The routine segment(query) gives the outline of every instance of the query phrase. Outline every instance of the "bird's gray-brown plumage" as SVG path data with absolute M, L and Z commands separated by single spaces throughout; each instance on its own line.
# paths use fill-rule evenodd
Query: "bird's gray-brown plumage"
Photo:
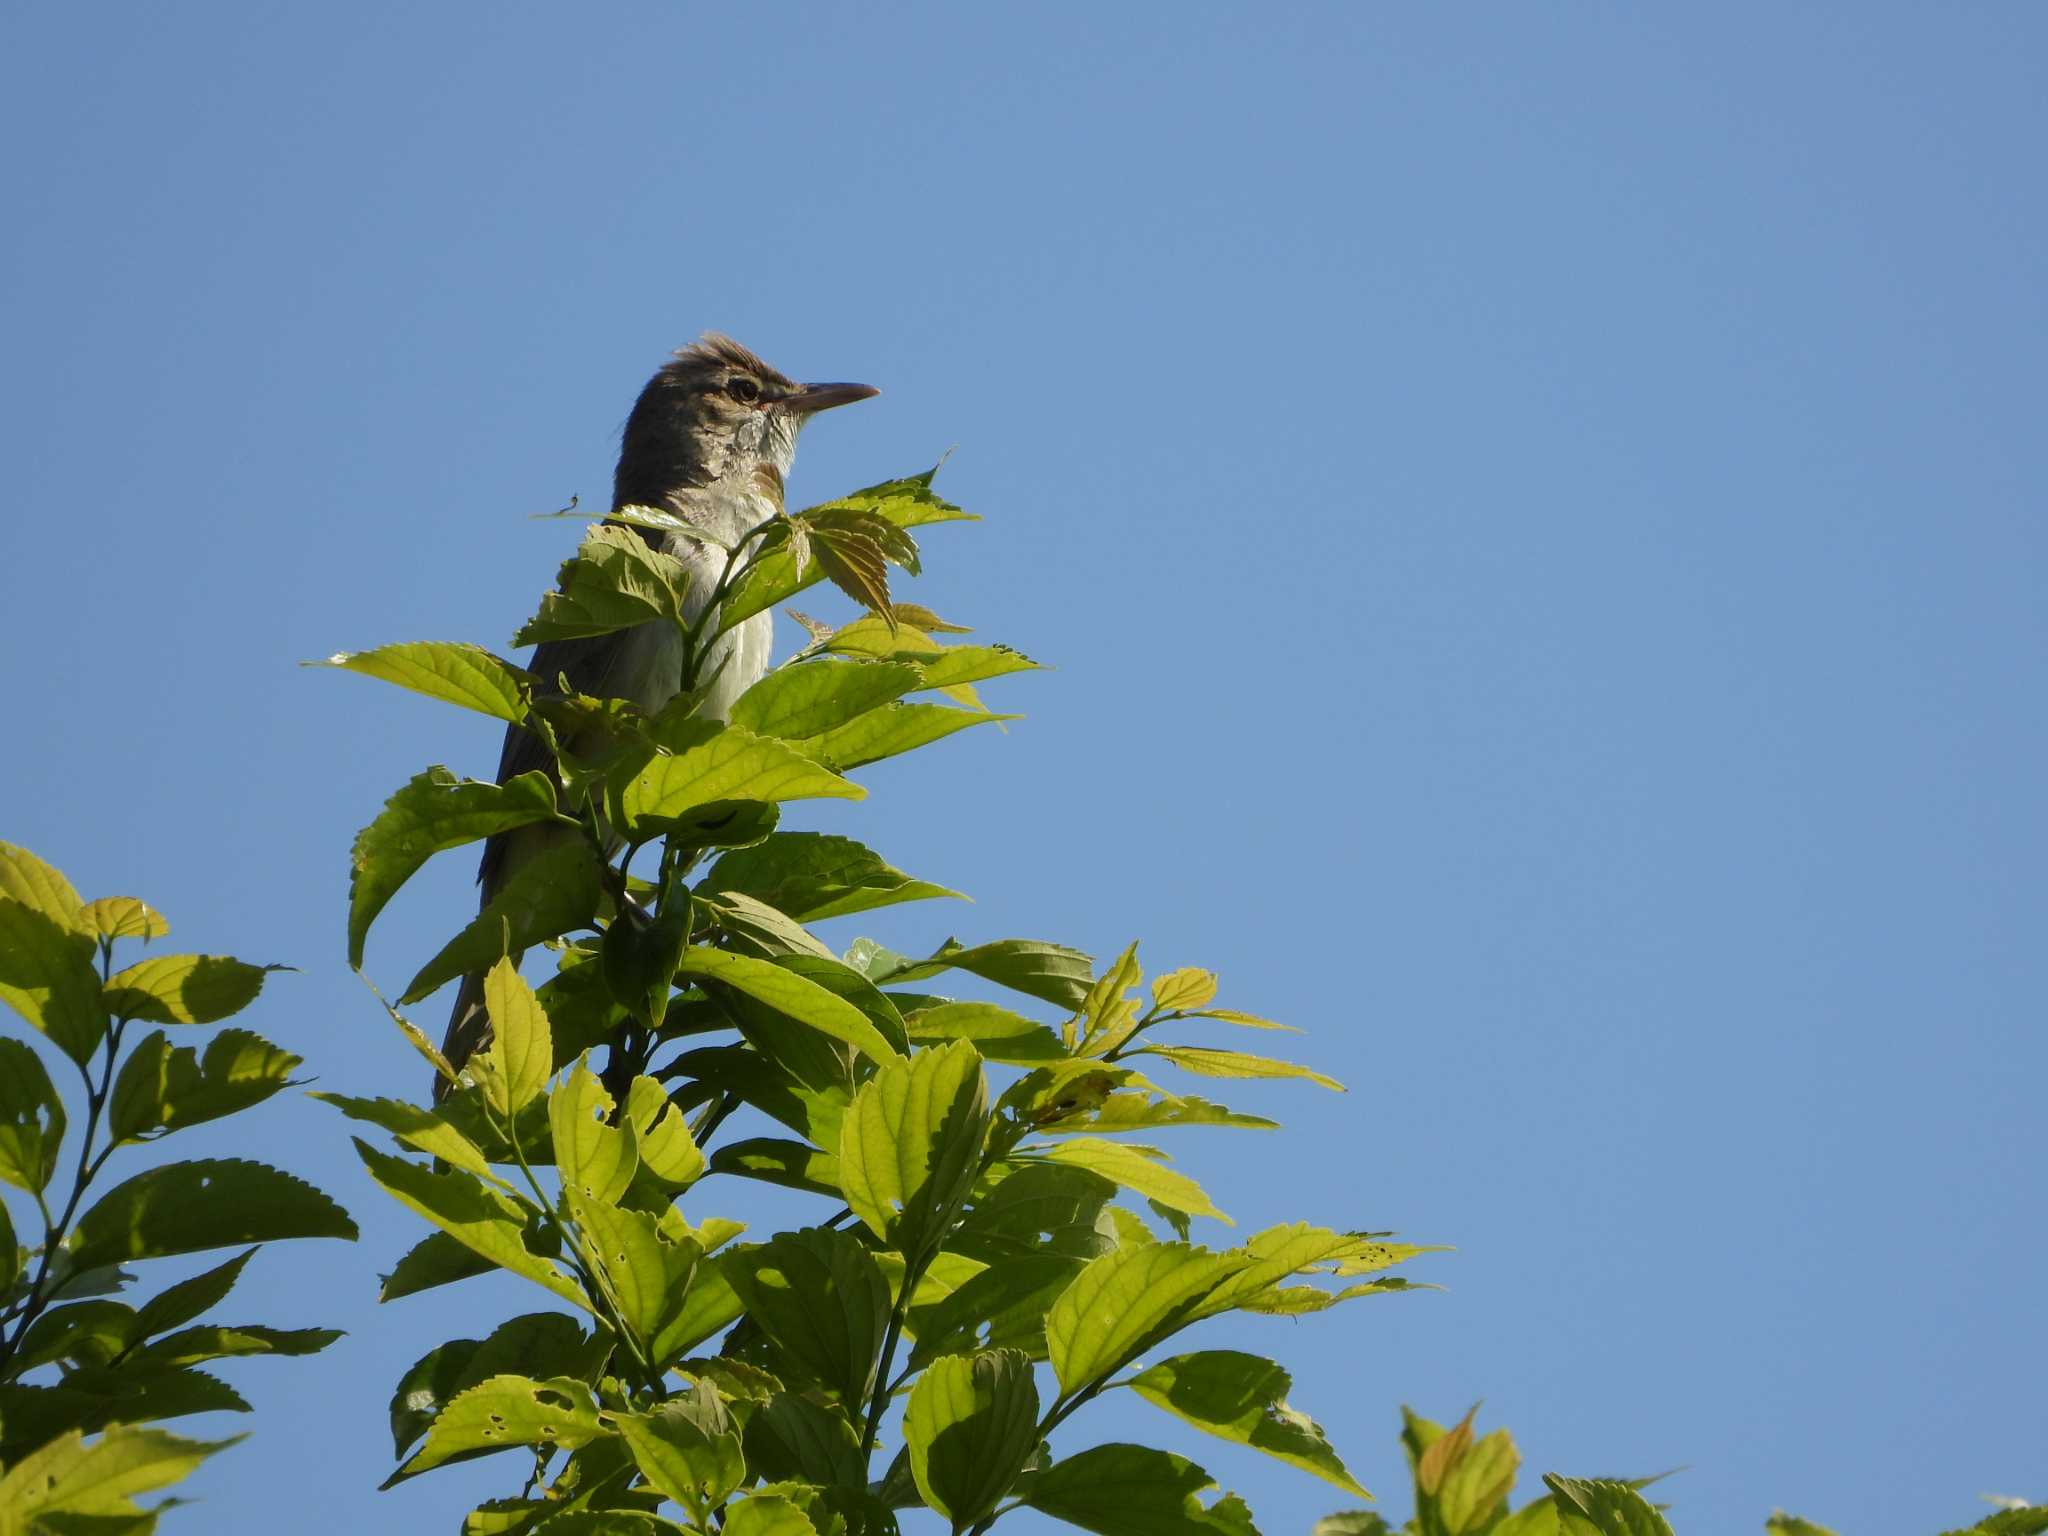
M 726 542 L 782 510 L 782 492 L 801 427 L 815 412 L 877 393 L 865 384 L 798 384 L 729 337 L 713 334 L 678 352 L 644 387 L 624 428 L 611 506 L 644 506 L 676 514 Z M 527 667 L 552 692 L 559 676 L 583 695 L 626 699 L 651 713 L 681 691 L 682 645 L 674 626 L 656 622 L 602 636 L 546 641 L 537 647 Z M 718 640 L 699 675 L 715 676 L 699 712 L 723 720 L 733 701 L 767 671 L 773 620 L 765 611 L 745 620 Z M 555 839 L 578 835 L 563 826 L 542 824 L 489 838 L 480 865 L 481 902 L 488 904 L 516 870 Z M 691 579 L 685 601 L 686 619 L 696 620 L 723 570 L 723 551 L 686 537 L 637 527 L 633 530 L 689 569 Z M 479 974 L 462 980 L 442 1049 L 457 1070 L 490 1036 Z M 507 729 L 497 776 L 501 783 L 523 772 L 555 767 L 541 738 L 516 725 Z

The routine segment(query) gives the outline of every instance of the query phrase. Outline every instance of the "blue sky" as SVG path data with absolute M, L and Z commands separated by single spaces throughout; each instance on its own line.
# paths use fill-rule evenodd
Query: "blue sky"
M 1276 1352 L 1354 1470 L 1403 1514 L 1397 1405 L 1511 1426 L 1534 1469 L 1612 1476 L 1687 1465 L 1666 1487 L 1680 1531 L 1754 1530 L 1777 1504 L 1870 1536 L 1965 1524 L 1985 1491 L 2048 1497 L 2041 1104 L 2048 963 L 2044 557 L 2048 22 L 2034 6 L 720 8 L 370 5 L 16 10 L 5 26 L 0 411 L 8 468 L 6 826 L 94 894 L 146 895 L 186 946 L 293 964 L 250 1017 L 341 1092 L 416 1091 L 419 1071 L 341 958 L 347 841 L 393 788 L 430 761 L 489 772 L 489 725 L 296 660 L 406 637 L 507 642 L 574 537 L 526 514 L 606 495 L 618 424 L 650 368 L 703 328 L 728 329 L 798 376 L 870 379 L 884 395 L 809 432 L 791 493 L 809 501 L 952 456 L 940 487 L 988 521 L 933 533 L 917 598 L 1057 667 L 989 691 L 1030 718 L 871 772 L 872 799 L 814 816 L 978 904 L 905 909 L 864 929 L 897 946 L 1020 933 L 1221 971 L 1228 1001 L 1306 1026 L 1300 1053 L 1351 1085 L 1232 1090 L 1284 1133 L 1189 1132 L 1178 1153 L 1245 1228 L 1301 1217 L 1457 1244 L 1425 1271 L 1451 1288 L 1296 1323 L 1212 1327 L 1207 1342 Z M 508 1469 L 486 1461 L 380 1495 L 389 1386 L 429 1344 L 531 1304 L 509 1285 L 374 1306 L 375 1279 L 419 1229 L 366 1182 L 328 1110 L 285 1100 L 172 1149 L 272 1158 L 342 1196 L 365 1237 L 262 1255 L 231 1318 L 350 1329 L 327 1355 L 240 1370 L 258 1437 L 204 1474 L 180 1528 L 253 1531 L 290 1495 L 311 1528 L 445 1528 Z M 1342 1495 L 1129 1404 L 1075 1420 L 1076 1431 L 1169 1442 L 1251 1499 L 1267 1532 L 1298 1531 Z M 474 900 L 459 855 L 408 890 L 371 943 L 371 974 L 400 984 Z M 788 1215 L 738 1184 L 698 1195 L 692 1214 Z

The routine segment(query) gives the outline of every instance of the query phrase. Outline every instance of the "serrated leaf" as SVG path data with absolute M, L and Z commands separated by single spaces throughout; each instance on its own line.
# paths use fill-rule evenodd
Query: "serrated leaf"
M 925 703 L 891 703 L 870 711 L 846 723 L 797 742 L 796 746 L 806 755 L 840 773 L 923 747 L 971 726 L 1020 719 L 1019 715 Z
M 843 1121 L 838 1149 L 840 1180 L 848 1206 L 882 1240 L 911 1258 L 922 1256 L 939 1239 L 967 1193 L 978 1164 L 990 1117 L 981 1057 L 969 1042 L 961 1041 L 892 1060 L 857 1090 Z
M 501 1117 L 516 1117 L 544 1092 L 554 1069 L 554 1049 L 550 1021 L 531 988 L 508 958 L 500 958 L 485 976 L 484 997 L 493 1032 L 488 1046 L 471 1058 L 471 1068 L 493 1110 Z
M 257 1250 L 252 1247 L 234 1258 L 166 1288 L 142 1304 L 137 1313 L 133 1330 L 134 1338 L 147 1338 L 189 1322 L 225 1298 Z
M 1136 1003 L 1125 995 L 1143 980 L 1134 941 L 1091 986 L 1073 1022 L 1066 1026 L 1065 1036 L 1077 1055 L 1100 1056 L 1122 1044 L 1135 1032 L 1139 1015 Z
M 1494 1527 L 1507 1514 L 1506 1502 L 1516 1480 L 1520 1458 L 1506 1430 L 1497 1430 L 1481 1439 L 1473 1434 L 1474 1408 L 1458 1424 L 1429 1442 L 1414 1460 L 1418 1517 L 1432 1536 L 1475 1536 Z
M 356 1151 L 377 1183 L 400 1202 L 440 1228 L 449 1237 L 492 1264 L 522 1276 L 586 1310 L 592 1309 L 581 1289 L 550 1260 L 530 1251 L 524 1240 L 530 1214 L 521 1204 L 460 1170 L 436 1172 L 378 1150 L 355 1138 Z M 395 1291 L 390 1281 L 384 1288 L 385 1300 L 408 1291 Z M 446 1269 L 445 1252 L 437 1260 Z
M 1154 1006 L 1163 1012 L 1179 1011 L 1200 1007 L 1212 1001 L 1217 993 L 1217 979 L 1214 973 L 1198 968 L 1182 968 L 1154 978 L 1151 989 Z
M 1148 1447 L 1115 1443 L 1098 1446 L 1057 1462 L 1035 1478 L 1024 1492 L 1026 1504 L 1103 1536 L 1257 1536 L 1248 1508 L 1233 1494 L 1205 1506 L 1200 1496 L 1218 1485 L 1206 1471 L 1185 1458 Z
M 80 917 L 83 904 L 77 892 L 62 873 L 26 848 L 0 840 L 0 898 L 11 899 L 50 918 L 61 927 L 82 935 L 91 933 L 91 926 Z
M 390 1416 L 395 1456 L 403 1458 L 448 1403 L 460 1393 L 515 1366 L 534 1374 L 579 1376 L 588 1365 L 593 1342 L 574 1319 L 561 1313 L 530 1313 L 502 1323 L 483 1340 L 459 1339 L 439 1346 L 417 1361 L 400 1379 L 390 1403 Z
M 1312 1528 L 1311 1536 L 1394 1536 L 1394 1529 L 1376 1512 L 1358 1510 L 1338 1512 L 1319 1518 Z
M 896 1048 L 862 1009 L 804 974 L 794 962 L 802 957 L 784 957 L 793 963 L 762 959 L 696 946 L 684 951 L 678 974 L 701 976 L 718 981 L 786 1016 L 852 1046 L 880 1065 L 900 1059 Z
M 361 967 L 368 929 L 391 898 L 434 854 L 527 825 L 552 819 L 556 811 L 554 785 L 546 773 L 522 773 L 501 785 L 459 778 L 438 765 L 414 777 L 387 800 L 379 813 L 356 837 L 351 852 L 348 952 L 350 965 Z
M 1116 1186 L 1099 1175 L 1077 1168 L 1044 1163 L 1018 1166 L 998 1164 L 990 1173 L 999 1180 L 993 1189 L 979 1194 L 948 1246 L 993 1264 L 1045 1252 L 1091 1260 L 1115 1246 L 1099 1227 L 1103 1209 L 1116 1193 Z
M 1036 1360 L 1047 1357 L 1045 1322 L 1049 1308 L 1087 1261 L 1055 1251 L 1000 1254 L 996 1262 L 969 1277 L 948 1294 L 929 1303 L 913 1304 L 908 1322 L 916 1342 L 911 1364 L 918 1368 L 941 1354 L 969 1353 L 982 1348 L 1013 1348 Z
M 1060 1164 L 1083 1167 L 1171 1209 L 1193 1215 L 1210 1216 L 1231 1225 L 1231 1219 L 1218 1209 L 1195 1181 L 1163 1165 L 1158 1159 L 1133 1146 L 1089 1137 L 1080 1137 L 1033 1151 L 1032 1156 Z
M 167 1368 L 190 1366 L 218 1359 L 268 1354 L 300 1356 L 318 1352 L 342 1336 L 341 1330 L 313 1328 L 288 1330 L 259 1326 L 198 1325 L 173 1332 L 135 1351 L 129 1358 Z
M 1190 1012 L 1189 1016 L 1216 1020 L 1259 1030 L 1301 1033 L 1297 1026 L 1276 1022 L 1259 1016 L 1232 1009 L 1204 1008 Z
M 479 914 L 416 975 L 399 1001 L 401 1007 L 419 1001 L 447 982 L 469 972 L 486 970 L 509 950 L 515 952 L 590 924 L 604 897 L 598 860 L 585 840 L 564 840 L 540 851 L 516 867 L 495 896 L 485 904 Z
M 498 1179 L 480 1148 L 442 1112 L 394 1099 L 371 1099 L 317 1091 L 308 1096 L 333 1106 L 352 1119 L 384 1128 L 405 1144 L 465 1171 L 494 1182 Z
M 238 1442 L 240 1436 L 214 1442 L 185 1439 L 160 1430 L 114 1425 L 88 1447 L 75 1429 L 14 1462 L 0 1478 L 0 1510 L 20 1520 L 60 1513 L 90 1516 L 115 1516 L 139 1513 L 131 1496 L 173 1484 L 187 1476 L 207 1457 Z
M 1765 1522 L 1765 1529 L 1769 1536 L 1838 1536 L 1833 1530 L 1778 1510 Z M 2044 1526 L 2048 1526 L 2048 1511 L 2043 1511 Z
M 1154 1365 L 1131 1380 L 1130 1387 L 1142 1397 L 1209 1434 L 1253 1448 L 1302 1469 L 1362 1498 L 1372 1497 L 1345 1468 L 1319 1425 L 1287 1404 L 1292 1377 L 1273 1361 L 1236 1351 L 1220 1350 L 1181 1355 Z
M 776 1138 L 748 1138 L 718 1147 L 709 1160 L 710 1172 L 746 1177 L 766 1183 L 836 1197 L 840 1191 L 837 1158 L 802 1142 Z
M 356 1225 L 339 1205 L 307 1182 L 259 1163 L 237 1159 L 205 1159 L 171 1164 L 136 1175 L 106 1193 L 77 1221 L 67 1242 L 71 1262 L 81 1268 L 293 1237 L 334 1237 L 352 1240 L 358 1235 Z
M 81 1066 L 90 1062 L 109 1026 L 99 980 L 91 961 L 91 939 L 63 921 L 11 896 L 0 896 L 0 997 Z M 3 866 L 13 870 L 18 885 L 26 882 L 18 866 Z
M 890 1289 L 873 1256 L 852 1234 L 822 1227 L 780 1234 L 759 1247 L 737 1250 L 722 1263 L 725 1276 L 755 1324 L 795 1363 L 844 1404 L 864 1404 L 873 1387 L 880 1346 L 891 1305 Z
M 1112 1251 L 1088 1263 L 1053 1305 L 1047 1319 L 1048 1354 L 1064 1395 L 1070 1395 L 1102 1380 L 1190 1322 L 1208 1314 L 1203 1309 L 1220 1287 L 1243 1269 L 1243 1261 L 1234 1254 L 1220 1254 L 1178 1242 Z
M 969 1356 L 945 1356 L 931 1362 L 910 1394 L 903 1426 L 913 1477 L 927 1504 L 951 1520 L 956 1531 L 972 1526 L 993 1510 L 1037 1448 L 1039 1399 L 1029 1358 L 1015 1350 L 996 1350 Z
M 1560 1510 L 1579 1516 L 1602 1536 L 1672 1536 L 1671 1529 L 1661 1513 L 1628 1483 L 1590 1479 L 1573 1479 L 1545 1473 L 1544 1481 L 1557 1499 Z
M 969 947 L 951 939 L 924 960 L 911 961 L 859 940 L 848 960 L 879 986 L 896 986 L 937 975 L 950 968 L 965 970 L 994 983 L 1072 1011 L 1079 1009 L 1093 983 L 1092 959 L 1080 951 L 1043 941 L 1006 939 Z M 853 958 L 863 944 L 868 944 L 873 968 Z
M 537 614 L 526 622 L 512 639 L 515 647 L 608 634 L 649 622 L 673 622 L 681 617 L 690 574 L 685 565 L 627 527 L 602 522 L 587 531 L 576 554 L 560 567 L 556 589 L 544 595 Z
M 86 903 L 78 910 L 78 924 L 103 940 L 146 939 L 167 935 L 170 926 L 160 912 L 139 899 L 131 897 L 105 897 Z
M 732 706 L 730 722 L 766 737 L 798 741 L 830 731 L 921 686 L 922 673 L 919 667 L 903 662 L 814 660 L 773 670 L 741 695 Z
M 673 1103 L 656 1080 L 642 1075 L 629 1084 L 626 1118 L 633 1127 L 635 1146 L 641 1173 L 652 1177 L 663 1189 L 671 1193 L 692 1183 L 705 1172 L 705 1159 L 692 1136 L 684 1112 Z
M 56 1169 L 66 1125 L 65 1108 L 36 1051 L 24 1042 L 0 1035 L 0 1179 L 34 1195 L 47 1187 Z
M 816 1525 L 795 1501 L 781 1494 L 755 1491 L 727 1508 L 721 1536 L 819 1536 Z
M 1310 1068 L 1242 1052 L 1180 1045 L 1146 1045 L 1125 1054 L 1131 1056 L 1151 1054 L 1162 1057 L 1189 1072 L 1212 1077 L 1248 1079 L 1261 1078 L 1302 1078 L 1339 1092 L 1346 1091 L 1340 1082 Z
M 420 1450 L 386 1481 L 384 1487 L 429 1470 L 465 1452 L 531 1445 L 571 1450 L 603 1433 L 590 1387 L 572 1377 L 560 1376 L 540 1380 L 509 1374 L 489 1378 L 455 1397 L 434 1421 Z
M 120 1071 L 111 1095 L 109 1129 L 116 1143 L 139 1139 L 155 1131 L 170 1132 L 231 1114 L 267 1099 L 292 1081 L 289 1075 L 303 1060 L 249 1031 L 227 1028 L 208 1042 L 203 1055 L 193 1047 L 172 1047 L 162 1030 L 153 1032 L 133 1050 Z
M 1220 1126 L 1277 1130 L 1278 1122 L 1263 1117 L 1237 1112 L 1196 1096 L 1154 1098 L 1140 1092 L 1116 1092 L 1104 1097 L 1098 1105 L 1034 1127 L 1042 1135 L 1109 1134 L 1176 1126 Z
M 859 1435 L 845 1413 L 787 1391 L 774 1393 L 747 1421 L 743 1440 L 749 1468 L 771 1481 L 789 1478 L 817 1484 L 863 1486 L 867 1480 L 866 1462 L 860 1453 Z
M 357 653 L 338 653 L 302 665 L 333 667 L 384 680 L 423 695 L 470 709 L 514 725 L 524 721 L 530 675 L 475 645 L 447 642 L 400 642 Z
M 607 808 L 616 831 L 630 841 L 643 841 L 688 826 L 691 814 L 731 802 L 776 803 L 815 798 L 862 799 L 866 790 L 824 767 L 796 747 L 738 727 L 699 719 L 682 722 L 668 734 L 672 751 L 651 757 L 637 772 L 607 788 Z
M 113 974 L 104 986 L 105 1009 L 115 1016 L 165 1025 L 210 1024 L 239 1013 L 257 998 L 267 974 L 285 967 L 255 965 L 225 956 L 183 954 L 154 956 Z
M 567 1204 L 583 1236 L 583 1247 L 621 1324 L 636 1337 L 650 1360 L 663 1365 L 690 1346 L 693 1320 L 686 1305 L 692 1277 L 704 1253 L 680 1213 L 669 1206 L 659 1216 L 597 1201 L 572 1190 Z
M 1015 1065 L 1034 1065 L 1064 1059 L 1066 1052 L 1058 1037 L 1045 1025 L 994 1004 L 978 1002 L 947 1002 L 917 1011 L 905 1017 L 906 1032 L 914 1043 L 927 1044 L 958 1040 L 972 1041 L 986 1060 Z
M 611 1124 L 614 1099 L 588 1067 L 587 1058 L 581 1058 L 549 1097 L 548 1108 L 555 1162 L 566 1192 L 572 1190 L 584 1199 L 603 1204 L 617 1201 L 631 1184 L 639 1160 L 631 1123 Z
M 707 1510 L 721 1504 L 747 1473 L 739 1439 L 714 1389 L 699 1383 L 686 1398 L 669 1400 L 648 1413 L 621 1413 L 610 1415 L 610 1422 L 623 1435 L 642 1474 L 657 1489 L 702 1520 Z
M 914 879 L 884 862 L 880 856 L 852 839 L 810 832 L 777 832 L 753 847 L 724 853 L 707 873 L 702 886 L 709 891 L 741 891 L 771 905 L 797 921 L 807 923 L 909 901 L 943 897 L 963 899 L 958 892 Z

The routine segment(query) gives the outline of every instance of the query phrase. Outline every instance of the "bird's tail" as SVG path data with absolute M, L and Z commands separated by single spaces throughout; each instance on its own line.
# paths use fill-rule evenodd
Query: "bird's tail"
M 462 977 L 441 1050 L 451 1066 L 459 1072 L 471 1055 L 488 1044 L 491 1034 L 491 1022 L 485 1005 L 482 973 L 470 973 Z M 433 1099 L 437 1104 L 445 1097 L 452 1085 L 437 1073 L 433 1084 Z

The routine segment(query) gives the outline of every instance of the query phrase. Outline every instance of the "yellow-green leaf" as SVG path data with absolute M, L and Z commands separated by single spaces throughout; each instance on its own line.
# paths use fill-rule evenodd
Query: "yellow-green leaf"
M 616 1202 L 631 1184 L 639 1160 L 631 1120 L 615 1126 L 608 1121 L 615 1102 L 588 1067 L 587 1052 L 549 1096 L 548 1109 L 556 1162 L 564 1187 L 600 1204 Z
M 1087 1169 L 1170 1208 L 1192 1215 L 1212 1216 L 1230 1225 L 1230 1219 L 1218 1209 L 1195 1181 L 1162 1165 L 1164 1154 L 1094 1137 L 1078 1137 L 1031 1153 L 1048 1161 Z
M 615 829 L 630 840 L 657 837 L 686 822 L 690 812 L 726 801 L 781 802 L 814 798 L 863 799 L 865 791 L 792 746 L 739 727 L 692 719 L 669 732 L 675 750 L 651 758 L 639 771 L 609 791 L 608 805 Z
M 1309 1068 L 1247 1053 L 1202 1047 L 1171 1045 L 1150 1045 L 1140 1047 L 1128 1055 L 1154 1054 L 1169 1060 L 1186 1071 L 1200 1075 L 1225 1078 L 1305 1078 L 1335 1091 L 1344 1091 L 1343 1085 L 1333 1078 Z
M 524 721 L 530 675 L 475 645 L 446 642 L 400 642 L 357 653 L 338 653 L 303 665 L 334 667 L 381 679 L 416 692 L 514 724 Z
M 908 1256 L 921 1255 L 942 1232 L 965 1195 L 977 1169 L 989 1115 L 981 1057 L 970 1042 L 961 1041 L 892 1060 L 857 1090 L 843 1120 L 838 1150 L 840 1179 L 848 1205 L 879 1238 Z
M 10 898 L 48 917 L 62 927 L 81 934 L 91 934 L 91 926 L 80 919 L 81 897 L 62 873 L 25 848 L 0 840 L 0 897 Z
M 153 956 L 113 974 L 104 987 L 105 1008 L 116 1016 L 161 1024 L 209 1024 L 234 1015 L 256 1000 L 267 974 L 284 967 L 254 965 L 230 957 L 186 954 Z
M 777 962 L 708 948 L 694 947 L 684 950 L 678 973 L 707 977 L 723 983 L 770 1008 L 852 1046 L 882 1066 L 902 1058 L 864 1011 L 824 986 Z
M 491 1040 L 485 1049 L 471 1058 L 471 1068 L 493 1110 L 502 1117 L 515 1117 L 545 1090 L 553 1071 L 554 1049 L 550 1021 L 531 988 L 508 958 L 500 958 L 486 975 L 484 983 L 485 1002 L 492 1028 Z
M 91 1060 L 109 1026 L 98 977 L 92 963 L 89 937 L 37 907 L 10 896 L 0 896 L 0 997 L 82 1066 Z
M 699 1383 L 684 1397 L 673 1398 L 647 1413 L 617 1413 L 609 1418 L 625 1439 L 642 1474 L 657 1489 L 701 1519 L 706 1510 L 720 1505 L 747 1473 L 739 1439 L 714 1387 Z
M 1237 1351 L 1219 1350 L 1180 1355 L 1154 1365 L 1131 1380 L 1130 1386 L 1142 1397 L 1211 1435 L 1253 1448 L 1302 1469 L 1360 1497 L 1372 1497 L 1347 1470 L 1318 1425 L 1286 1403 L 1292 1380 L 1285 1370 L 1270 1360 Z
M 603 1432 L 591 1387 L 571 1377 L 560 1376 L 538 1381 L 525 1376 L 501 1375 L 486 1380 L 455 1397 L 434 1421 L 420 1450 L 386 1481 L 385 1487 L 439 1465 L 464 1452 L 531 1445 L 574 1450 Z
M 0 1035 L 0 1178 L 33 1195 L 47 1187 L 57 1168 L 66 1122 L 64 1106 L 37 1052 L 23 1041 Z M 10 1261 L 10 1254 L 0 1254 L 0 1261 Z
M 909 1396 L 903 1427 L 914 1481 L 928 1505 L 951 1520 L 956 1531 L 973 1525 L 993 1510 L 1036 1449 L 1039 1399 L 1029 1358 L 1018 1350 L 994 1350 L 970 1356 L 950 1355 L 931 1361 Z
M 924 703 L 891 703 L 863 714 L 839 726 L 799 741 L 796 745 L 809 757 L 841 772 L 920 748 L 971 726 L 1020 719 L 1018 715 Z
M 1151 985 L 1154 1005 L 1163 1012 L 1186 1010 L 1200 1007 L 1212 1001 L 1217 991 L 1217 979 L 1214 973 L 1197 968 L 1183 968 L 1156 977 Z
M 1070 1395 L 1107 1378 L 1124 1365 L 1204 1313 L 1203 1308 L 1215 1291 L 1243 1267 L 1241 1258 L 1175 1242 L 1113 1251 L 1089 1262 L 1052 1306 L 1046 1324 L 1048 1355 L 1064 1395 Z
M 169 932 L 169 924 L 159 911 L 138 899 L 131 897 L 105 897 L 88 902 L 78 910 L 80 924 L 104 940 L 147 939 L 163 936 Z

